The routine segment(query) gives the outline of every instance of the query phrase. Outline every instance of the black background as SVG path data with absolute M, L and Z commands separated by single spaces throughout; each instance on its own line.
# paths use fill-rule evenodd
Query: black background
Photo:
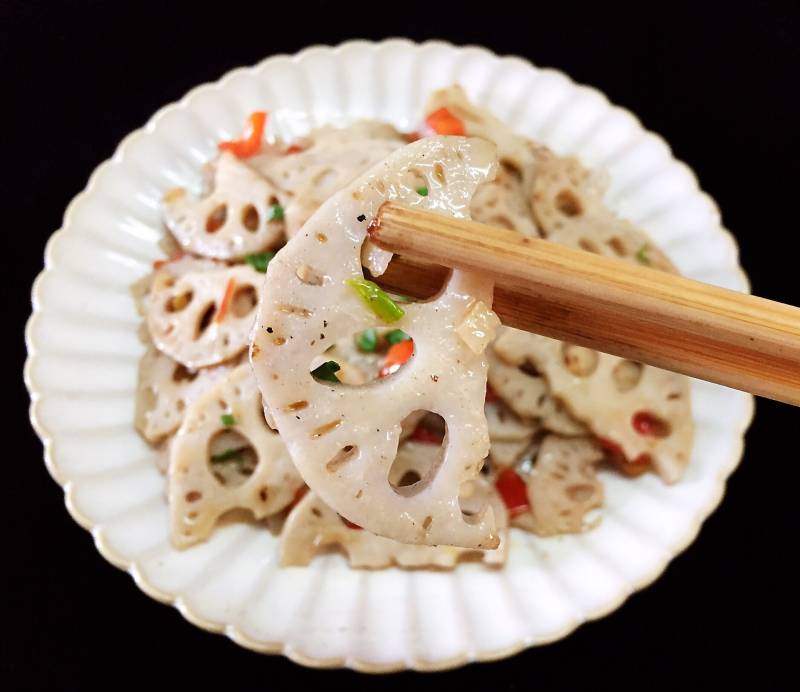
M 356 37 L 444 38 L 456 43 L 481 43 L 500 53 L 523 55 L 540 65 L 561 68 L 578 81 L 598 87 L 670 142 L 677 157 L 692 166 L 735 234 L 756 294 L 800 304 L 796 247 L 800 108 L 797 98 L 800 26 L 797 4 L 776 2 L 726 3 L 525 3 L 525 14 L 499 2 L 466 4 L 428 0 L 404 3 L 264 2 L 248 7 L 227 0 L 206 11 L 199 4 L 10 2 L 0 1 L 0 49 L 3 205 L 4 255 L 2 277 L 7 359 L 3 411 L 6 449 L 2 488 L 2 622 L 0 670 L 4 688 L 85 689 L 106 680 L 105 688 L 140 679 L 156 686 L 174 681 L 186 689 L 212 683 L 228 690 L 326 683 L 351 686 L 478 685 L 501 689 L 580 689 L 589 686 L 652 687 L 656 682 L 690 688 L 758 675 L 759 686 L 788 686 L 797 636 L 781 629 L 797 620 L 796 567 L 797 410 L 760 399 L 743 463 L 731 480 L 723 504 L 706 523 L 698 539 L 655 583 L 607 618 L 585 625 L 565 640 L 500 662 L 472 666 L 450 674 L 370 677 L 348 672 L 308 671 L 282 658 L 258 656 L 188 624 L 176 611 L 152 601 L 96 553 L 89 535 L 72 522 L 62 505 L 62 494 L 41 463 L 41 448 L 29 426 L 21 371 L 24 355 L 23 324 L 30 310 L 28 288 L 42 264 L 42 250 L 72 196 L 82 189 L 94 166 L 111 155 L 117 143 L 161 106 L 236 66 L 253 64 L 268 55 Z

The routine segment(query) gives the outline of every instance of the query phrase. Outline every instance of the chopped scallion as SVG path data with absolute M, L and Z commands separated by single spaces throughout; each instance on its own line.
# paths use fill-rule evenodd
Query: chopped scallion
M 311 371 L 311 375 L 316 379 L 321 380 L 338 383 L 340 381 L 335 374 L 335 373 L 341 369 L 339 364 L 334 361 L 327 361 Z
M 651 261 L 648 255 L 649 248 L 649 244 L 645 244 L 635 253 L 635 259 L 640 263 L 644 265 L 651 265 Z
M 221 414 L 220 419 L 221 423 L 226 426 L 232 426 L 236 424 L 235 417 L 231 414 Z
M 363 278 L 355 278 L 344 281 L 355 290 L 373 312 L 384 321 L 389 323 L 394 322 L 403 317 L 405 313 L 389 296 L 389 295 L 373 282 Z
M 426 186 L 422 186 L 418 188 L 417 187 L 416 191 L 419 195 L 424 197 L 428 195 L 428 189 Z
M 410 339 L 411 337 L 403 331 L 399 329 L 395 329 L 390 331 L 386 335 L 386 339 L 389 343 L 393 345 Z
M 270 214 L 268 220 L 271 221 L 276 221 L 283 220 L 284 216 L 284 208 L 280 205 L 277 204 L 270 207 Z
M 376 328 L 370 328 L 361 332 L 358 336 L 356 342 L 357 342 L 357 346 L 360 351 L 369 353 L 375 351 L 377 347 L 378 336 Z
M 262 253 L 259 253 L 247 255 L 245 259 L 246 263 L 253 267 L 257 271 L 264 273 L 267 271 L 267 267 L 269 263 L 274 257 L 276 253 L 272 252 L 266 252 Z

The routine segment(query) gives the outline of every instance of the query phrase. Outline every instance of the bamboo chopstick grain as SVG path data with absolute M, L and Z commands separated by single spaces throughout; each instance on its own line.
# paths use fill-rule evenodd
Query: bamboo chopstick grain
M 378 281 L 390 288 L 415 295 L 430 295 L 445 277 L 441 265 L 489 274 L 496 282 L 494 309 L 505 324 L 800 406 L 800 308 L 690 280 L 686 278 L 480 224 L 386 204 L 370 230 L 373 242 L 401 255 Z

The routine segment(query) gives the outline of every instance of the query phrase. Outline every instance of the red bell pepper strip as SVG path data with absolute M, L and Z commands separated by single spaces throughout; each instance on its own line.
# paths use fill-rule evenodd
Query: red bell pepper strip
M 233 295 L 235 286 L 235 280 L 232 278 L 228 280 L 220 306 L 214 318 L 215 323 L 221 323 L 225 318 L 229 310 Z
M 463 121 L 457 117 L 446 107 L 442 107 L 429 114 L 426 119 L 426 123 L 432 130 L 441 135 L 450 135 L 463 136 L 465 133 L 465 127 Z
M 235 140 L 226 141 L 219 143 L 218 148 L 222 151 L 229 151 L 238 158 L 247 158 L 256 154 L 260 149 L 263 138 L 267 117 L 267 113 L 263 111 L 256 111 L 251 114 L 248 119 L 249 124 L 248 129 L 242 138 Z
M 379 373 L 379 377 L 385 377 L 396 372 L 404 364 L 410 359 L 414 352 L 414 346 L 412 338 L 397 343 L 391 346 L 386 355 L 384 363 Z
M 526 484 L 517 472 L 512 468 L 505 468 L 498 475 L 495 482 L 496 487 L 504 502 L 512 518 L 524 513 L 530 511 L 530 502 L 528 498 Z

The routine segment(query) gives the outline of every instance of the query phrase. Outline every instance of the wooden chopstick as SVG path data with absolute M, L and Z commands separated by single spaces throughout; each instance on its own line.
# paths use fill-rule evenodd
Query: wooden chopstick
M 504 324 L 800 406 L 800 308 L 706 284 L 678 276 L 480 224 L 386 204 L 369 232 L 376 244 L 400 255 L 378 281 L 387 288 L 417 297 L 428 297 L 444 279 L 448 267 L 486 273 L 496 280 L 494 309 Z

